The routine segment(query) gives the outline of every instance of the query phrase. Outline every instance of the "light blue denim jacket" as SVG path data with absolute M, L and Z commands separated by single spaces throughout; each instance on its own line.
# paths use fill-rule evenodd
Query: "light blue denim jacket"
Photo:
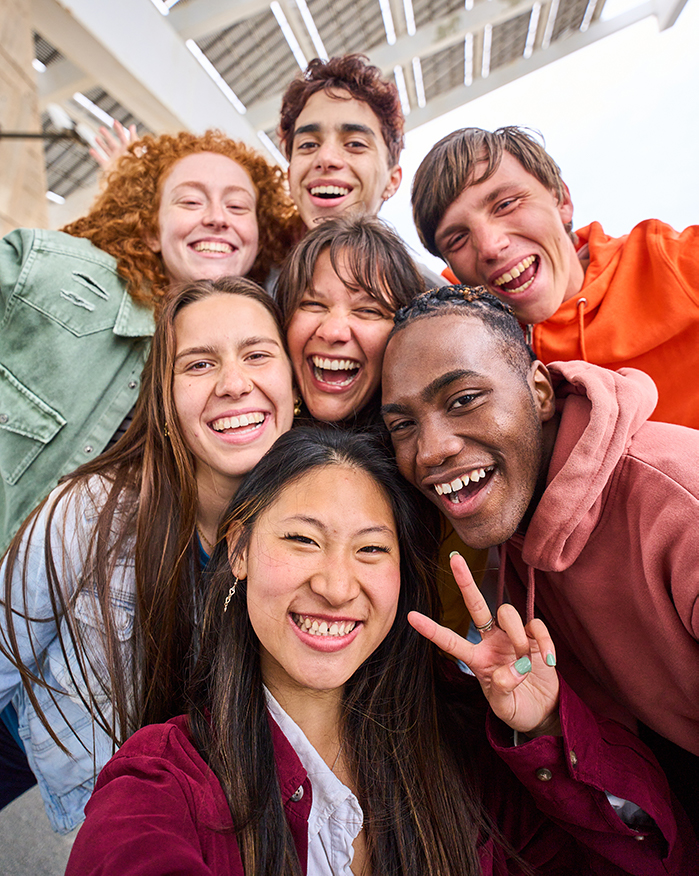
M 86 240 L 55 231 L 19 229 L 0 240 L 0 555 L 31 510 L 53 489 L 59 478 L 101 453 L 137 400 L 141 374 L 155 324 L 151 310 L 134 302 L 116 271 L 116 260 Z
M 84 820 L 83 810 L 92 791 L 98 773 L 114 751 L 112 742 L 93 720 L 79 694 L 86 695 L 85 686 L 65 620 L 61 621 L 61 632 L 66 651 L 64 656 L 58 636 L 59 632 L 49 595 L 44 554 L 47 516 L 51 507 L 57 506 L 50 529 L 52 554 L 67 600 L 75 596 L 74 609 L 76 632 L 93 665 L 89 678 L 91 691 L 99 691 L 98 678 L 107 678 L 100 671 L 102 649 L 100 636 L 101 616 L 88 582 L 83 581 L 86 549 L 106 492 L 100 477 L 95 475 L 86 485 L 73 489 L 57 503 L 57 498 L 64 488 L 56 488 L 39 516 L 31 538 L 25 537 L 15 568 L 13 587 L 14 624 L 19 653 L 23 663 L 55 688 L 53 694 L 42 685 L 33 685 L 33 691 L 53 730 L 70 752 L 66 754 L 56 744 L 39 718 L 21 682 L 17 668 L 0 652 L 0 712 L 11 700 L 18 714 L 19 730 L 30 765 L 36 777 L 52 828 L 61 833 L 67 833 Z M 124 651 L 124 663 L 128 667 L 131 657 L 135 608 L 135 577 L 133 551 L 130 544 L 125 556 L 119 558 L 111 584 L 112 610 Z M 21 566 L 26 559 L 27 576 L 27 616 L 40 619 L 27 626 L 22 596 Z M 112 717 L 108 698 L 105 694 L 97 700 L 107 719 Z M 5 612 L 0 613 L 0 639 L 7 648 Z M 4 581 L 5 566 L 3 562 L 1 575 Z

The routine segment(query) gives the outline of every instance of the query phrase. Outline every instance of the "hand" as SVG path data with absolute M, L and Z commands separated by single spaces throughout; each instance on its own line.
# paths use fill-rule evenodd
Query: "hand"
M 497 624 L 481 632 L 481 642 L 476 646 L 417 611 L 409 612 L 408 620 L 415 630 L 427 638 L 443 651 L 466 663 L 477 678 L 494 713 L 513 729 L 531 736 L 561 733 L 558 718 L 558 700 L 559 684 L 555 666 L 555 650 L 545 624 L 536 618 L 525 627 L 519 614 L 513 605 L 503 604 L 497 612 Z M 474 581 L 463 557 L 454 552 L 450 560 L 452 570 L 474 624 L 478 627 L 486 626 L 492 618 L 490 610 Z
M 121 155 L 125 153 L 129 144 L 139 138 L 134 123 L 127 129 L 120 122 L 115 120 L 113 131 L 105 127 L 100 128 L 98 133 L 95 137 L 98 149 L 90 148 L 89 153 L 105 171 L 111 167 Z

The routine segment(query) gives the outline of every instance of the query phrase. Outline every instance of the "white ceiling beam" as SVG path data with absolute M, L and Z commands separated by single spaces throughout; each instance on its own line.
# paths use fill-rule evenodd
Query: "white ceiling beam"
M 657 0 L 656 4 L 657 8 L 655 13 L 657 17 L 660 30 L 664 30 L 674 25 L 679 15 L 686 4 L 687 0 Z
M 238 22 L 269 10 L 269 0 L 189 0 L 191 2 L 174 6 L 167 17 L 171 24 L 184 39 L 200 39 L 216 31 L 222 30 Z
M 45 71 L 36 75 L 40 109 L 44 110 L 49 103 L 60 103 L 70 98 L 77 91 L 83 92 L 95 86 L 97 82 L 94 77 L 89 76 L 82 70 L 77 67 L 66 58 L 62 57 L 48 65 Z
M 106 0 L 33 0 L 34 21 L 63 55 L 98 81 L 107 92 L 151 129 L 157 132 L 185 129 L 201 132 L 210 127 L 222 128 L 228 134 L 259 148 L 260 143 L 250 123 L 239 114 L 187 49 L 181 37 L 151 3 L 140 0 L 119 0 L 118 8 Z
M 592 23 L 586 32 L 576 32 L 553 42 L 545 50 L 537 49 L 529 59 L 522 58 L 512 63 L 492 71 L 486 79 L 475 78 L 471 87 L 460 86 L 427 101 L 427 106 L 421 109 L 417 108 L 412 112 L 406 121 L 406 129 L 410 130 L 461 106 L 481 96 L 597 41 L 656 13 L 654 0 L 648 1 L 626 12 L 606 21 L 600 20 Z

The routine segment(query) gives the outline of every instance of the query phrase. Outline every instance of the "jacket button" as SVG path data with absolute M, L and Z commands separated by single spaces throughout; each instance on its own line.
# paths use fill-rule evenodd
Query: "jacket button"
M 303 786 L 299 786 L 299 787 L 290 798 L 292 802 L 298 802 L 302 799 L 304 795 L 304 791 Z
M 7 414 L 0 414 L 0 424 L 6 424 L 9 420 L 9 418 Z
M 138 385 L 137 382 L 132 380 L 128 383 L 128 387 L 133 390 L 133 389 L 137 388 Z
M 86 445 L 84 448 L 84 452 L 87 454 L 91 454 L 92 453 L 94 449 L 92 445 Z
M 535 774 L 538 780 L 544 782 L 549 782 L 552 778 L 552 774 L 550 770 L 546 768 L 538 768 Z

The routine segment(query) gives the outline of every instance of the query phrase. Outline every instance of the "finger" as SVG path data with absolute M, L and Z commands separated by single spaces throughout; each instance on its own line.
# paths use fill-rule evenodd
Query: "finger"
M 451 630 L 438 624 L 430 618 L 417 611 L 410 611 L 408 615 L 408 621 L 415 630 L 436 645 L 440 650 L 457 658 L 468 664 L 472 658 L 474 646 Z
M 463 597 L 464 602 L 474 624 L 477 628 L 486 626 L 492 617 L 490 609 L 475 582 L 465 560 L 457 551 L 450 553 L 450 564 L 454 577 Z
M 555 646 L 546 626 L 542 620 L 535 618 L 527 624 L 526 629 L 527 635 L 535 640 L 539 651 L 546 665 L 552 668 L 556 667 L 556 659 Z
M 501 629 L 505 631 L 515 652 L 517 658 L 530 654 L 531 644 L 520 615 L 513 605 L 505 603 L 498 609 L 497 616 L 497 622 Z

